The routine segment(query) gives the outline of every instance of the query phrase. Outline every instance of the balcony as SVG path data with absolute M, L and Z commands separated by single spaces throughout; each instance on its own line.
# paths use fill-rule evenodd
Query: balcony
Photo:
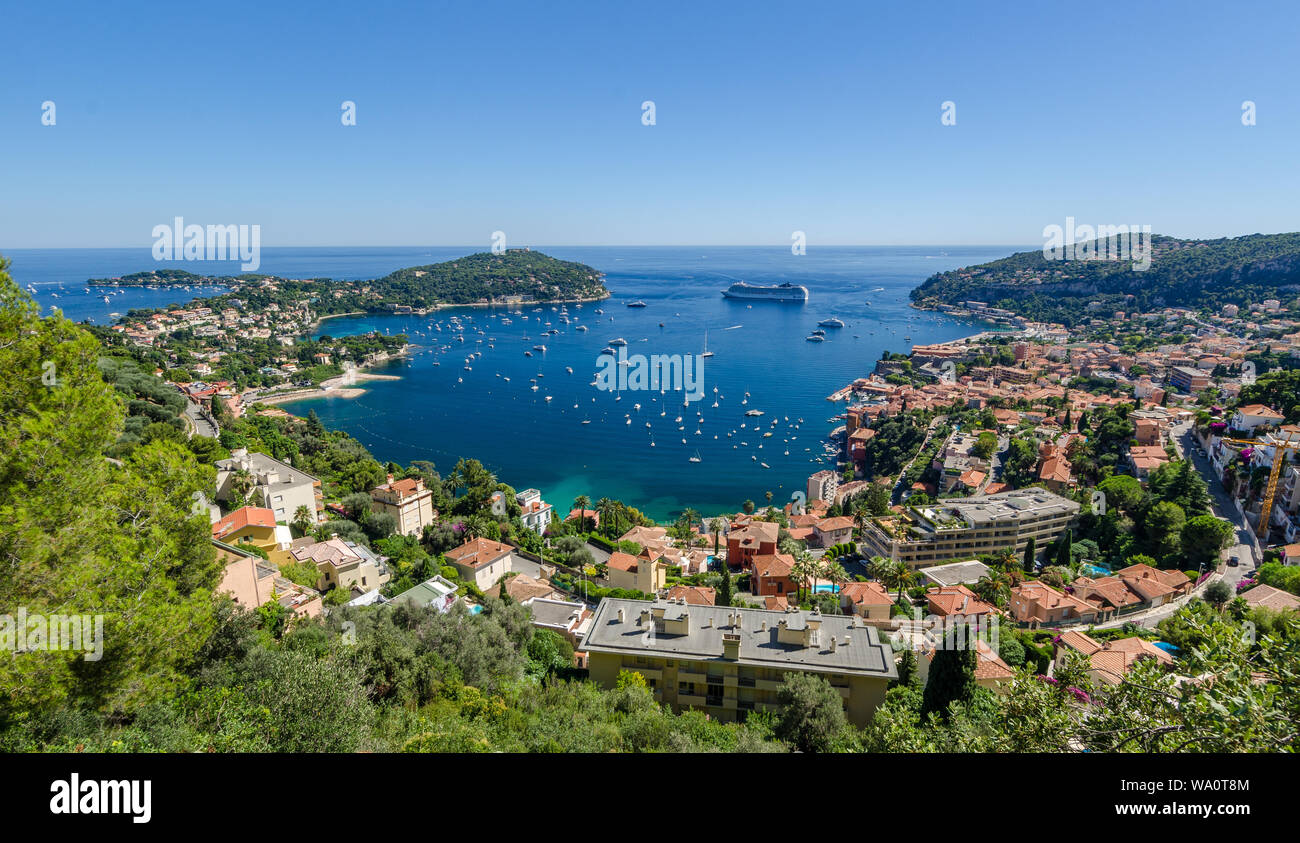
M 706 698 L 704 695 L 679 693 L 677 696 L 677 701 L 679 705 L 686 706 L 704 707 L 706 704 Z
M 660 668 L 630 664 L 623 664 L 621 669 L 639 673 L 647 680 L 661 680 L 663 672 Z

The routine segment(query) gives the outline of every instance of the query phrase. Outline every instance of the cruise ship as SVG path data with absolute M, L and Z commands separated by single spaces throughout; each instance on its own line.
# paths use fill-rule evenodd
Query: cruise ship
M 741 281 L 734 284 L 722 293 L 726 298 L 762 300 L 805 303 L 808 298 L 808 289 L 801 285 L 793 285 L 788 282 L 772 286 L 765 286 L 753 285 Z

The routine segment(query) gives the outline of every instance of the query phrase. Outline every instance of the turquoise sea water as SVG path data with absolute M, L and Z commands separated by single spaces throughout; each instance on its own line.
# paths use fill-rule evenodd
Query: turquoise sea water
M 832 465 L 822 446 L 843 406 L 824 399 L 854 378 L 869 374 L 883 350 L 906 352 L 912 345 L 950 340 L 977 332 L 986 326 L 909 308 L 907 293 L 932 273 L 1002 257 L 1014 247 L 812 247 L 805 256 L 792 256 L 788 248 L 732 247 L 537 247 L 556 257 L 584 262 L 605 273 L 612 299 L 568 307 L 569 324 L 562 323 L 560 307 L 456 308 L 429 315 L 342 317 L 321 322 L 320 332 L 336 336 L 370 330 L 410 335 L 413 355 L 382 370 L 401 380 L 368 382 L 361 398 L 321 398 L 284 406 L 292 412 L 316 411 L 326 425 L 350 431 L 384 461 L 432 460 L 445 473 L 460 456 L 477 457 L 515 488 L 536 487 L 556 508 L 567 510 L 576 494 L 622 499 L 654 518 L 666 520 L 689 505 L 706 514 L 736 510 L 745 499 L 787 501 L 813 471 Z M 16 281 L 35 284 L 42 305 L 58 304 L 70 318 L 107 320 L 102 298 L 82 293 L 84 280 L 156 267 L 147 249 L 10 252 Z M 591 386 L 600 352 L 615 337 L 627 340 L 627 354 L 695 355 L 703 351 L 706 331 L 710 357 L 703 361 L 704 400 L 684 408 L 680 391 L 606 392 Z M 403 267 L 453 258 L 475 250 L 464 247 L 384 249 L 263 249 L 261 271 L 295 277 L 370 278 Z M 719 293 L 737 279 L 763 285 L 790 281 L 810 289 L 807 305 L 728 300 Z M 112 311 L 186 300 L 198 292 L 133 290 L 111 298 Z M 845 320 L 845 328 L 826 328 L 825 343 L 805 340 L 829 316 Z M 228 272 L 227 268 L 168 263 L 191 271 Z M 455 340 L 452 317 L 459 318 L 464 343 Z

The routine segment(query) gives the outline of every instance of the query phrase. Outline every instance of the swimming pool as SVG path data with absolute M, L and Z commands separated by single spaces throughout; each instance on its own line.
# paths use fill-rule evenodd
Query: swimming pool
M 819 584 L 814 587 L 814 592 L 821 593 L 834 593 L 838 592 L 838 587 L 833 584 Z
M 1110 569 L 1100 566 L 1091 564 L 1083 564 L 1080 569 L 1084 571 L 1092 578 L 1111 576 L 1112 572 Z
M 1154 646 L 1166 651 L 1171 655 L 1176 655 L 1179 651 L 1178 647 L 1167 642 L 1158 641 L 1153 642 Z

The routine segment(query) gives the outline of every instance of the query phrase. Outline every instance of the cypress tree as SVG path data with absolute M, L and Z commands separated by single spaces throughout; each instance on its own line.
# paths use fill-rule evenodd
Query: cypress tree
M 719 596 L 718 605 L 723 606 L 731 606 L 732 598 L 732 580 L 728 564 L 725 560 L 721 566 L 722 577 L 719 586 Z
M 1025 571 L 1032 574 L 1035 568 L 1036 540 L 1032 535 L 1028 540 L 1024 554 L 1023 563 L 1023 567 Z
M 1067 528 L 1060 541 L 1057 552 L 1057 564 L 1063 567 L 1069 567 L 1072 561 L 1072 556 L 1071 552 L 1072 544 L 1072 530 Z
M 956 631 L 948 632 L 942 647 L 934 652 L 922 698 L 921 717 L 925 718 L 930 712 L 936 712 L 947 721 L 949 707 L 954 701 L 968 702 L 973 696 L 976 685 L 975 678 L 976 658 L 975 641 L 967 638 L 966 645 L 959 649 L 956 645 Z

